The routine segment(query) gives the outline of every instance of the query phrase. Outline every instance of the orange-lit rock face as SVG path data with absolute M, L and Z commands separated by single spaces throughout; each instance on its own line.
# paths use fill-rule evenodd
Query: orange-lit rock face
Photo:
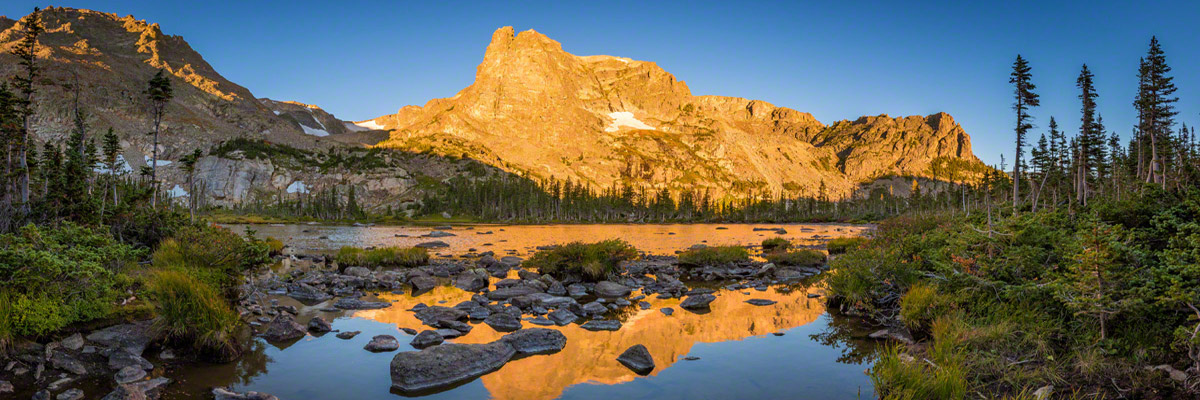
M 622 182 L 637 187 L 708 190 L 714 194 L 744 195 L 752 189 L 792 195 L 816 195 L 823 181 L 829 194 L 836 196 L 847 194 L 859 183 L 885 175 L 931 176 L 931 162 L 946 158 L 976 165 L 980 163 L 971 152 L 969 135 L 946 114 L 892 118 L 885 115 L 824 125 L 809 114 L 756 100 L 721 96 L 693 96 L 686 84 L 653 63 L 609 56 L 576 56 L 564 51 L 561 44 L 533 30 L 516 33 L 511 26 L 495 31 L 472 84 L 450 98 L 431 100 L 422 107 L 407 106 L 392 114 L 365 122 L 392 130 L 391 138 L 381 146 L 469 156 L 516 171 L 607 186 Z
M 669 368 L 687 354 L 694 344 L 737 340 L 793 328 L 813 322 L 824 312 L 822 302 L 806 297 L 819 289 L 796 286 L 792 288 L 772 288 L 762 292 L 752 289 L 742 291 L 720 291 L 707 314 L 698 314 L 678 308 L 679 299 L 645 299 L 653 305 L 650 309 L 642 310 L 635 306 L 617 317 L 625 323 L 619 331 L 594 332 L 581 329 L 577 324 L 551 328 L 561 330 L 568 339 L 566 347 L 559 353 L 518 359 L 510 362 L 501 369 L 480 378 L 493 398 L 514 399 L 554 399 L 568 387 L 579 383 L 602 384 L 615 384 L 637 379 L 638 375 L 617 362 L 616 357 L 630 346 L 641 344 L 647 347 L 657 364 L 651 376 Z M 435 304 L 444 299 L 446 307 L 470 299 L 470 294 L 449 286 L 442 286 L 415 298 L 407 295 L 382 295 L 383 299 L 398 301 L 392 307 L 380 310 L 360 311 L 353 316 L 420 330 L 424 328 L 407 309 L 420 302 Z M 476 324 L 470 333 L 453 341 L 459 343 L 484 343 L 496 340 L 504 335 L 483 324 Z M 744 302 L 753 298 L 775 300 L 776 304 L 768 306 L 754 306 Z M 658 310 L 664 307 L 675 308 L 673 315 L 667 316 Z M 536 327 L 525 321 L 525 327 Z

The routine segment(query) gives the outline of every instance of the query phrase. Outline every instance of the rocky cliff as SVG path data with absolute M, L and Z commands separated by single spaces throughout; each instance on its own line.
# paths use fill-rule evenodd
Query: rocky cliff
M 92 138 L 98 137 L 110 127 L 119 135 L 130 173 L 148 164 L 152 148 L 152 120 L 143 94 L 148 80 L 160 69 L 169 73 L 175 96 L 166 109 L 159 146 L 159 175 L 165 179 L 164 187 L 176 195 L 185 195 L 185 178 L 174 161 L 198 149 L 208 153 L 222 143 L 236 139 L 275 146 L 284 157 L 261 157 L 261 151 L 248 157 L 244 150 L 235 148 L 202 158 L 197 165 L 198 189 L 215 204 L 231 204 L 262 196 L 300 193 L 334 185 L 355 185 L 366 201 L 378 204 L 401 200 L 415 185 L 414 177 L 453 175 L 459 166 L 457 162 L 400 154 L 373 153 L 371 162 L 329 166 L 316 165 L 332 155 L 352 152 L 384 139 L 388 135 L 342 121 L 318 107 L 305 104 L 256 98 L 249 90 L 224 78 L 181 37 L 165 34 L 158 25 L 126 16 L 89 10 L 51 7 L 40 13 L 46 32 L 39 37 L 37 54 L 41 77 L 37 82 L 33 134 L 38 142 L 62 141 L 72 130 L 76 92 Z M 0 17 L 0 77 L 18 73 L 17 59 L 9 53 L 25 32 L 24 22 Z
M 753 191 L 815 196 L 823 185 L 830 195 L 847 194 L 878 177 L 893 175 L 931 176 L 931 165 L 938 160 L 952 160 L 959 166 L 982 166 L 972 153 L 968 134 L 947 114 L 893 118 L 884 115 L 824 125 L 809 114 L 755 100 L 730 97 L 692 95 L 687 85 L 652 62 L 609 56 L 578 56 L 567 53 L 558 42 L 532 30 L 516 34 L 511 26 L 496 30 L 477 70 L 475 82 L 454 96 L 400 109 L 397 113 L 358 123 L 391 130 L 391 137 L 378 146 L 468 156 L 515 171 L 606 186 L 624 184 L 652 188 L 707 190 L 719 194 L 744 195 Z

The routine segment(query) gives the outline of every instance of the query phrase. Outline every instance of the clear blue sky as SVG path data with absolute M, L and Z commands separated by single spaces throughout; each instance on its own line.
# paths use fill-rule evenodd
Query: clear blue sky
M 1152 35 L 1159 35 L 1177 80 L 1181 122 L 1200 123 L 1200 2 L 975 2 L 689 2 L 494 2 L 380 1 L 376 2 L 258 1 L 79 1 L 54 5 L 96 9 L 158 22 L 166 34 L 182 35 L 225 77 L 250 89 L 257 96 L 316 104 L 344 119 L 359 120 L 396 112 L 402 106 L 450 96 L 471 83 L 492 31 L 504 25 L 537 30 L 563 43 L 564 49 L 578 55 L 608 54 L 655 62 L 688 84 L 695 95 L 716 94 L 757 99 L 811 113 L 824 123 L 884 113 L 894 116 L 948 112 L 972 135 L 975 152 L 988 163 L 998 163 L 1001 151 L 1011 160 L 1013 121 L 1008 73 L 1013 58 L 1019 53 L 1030 59 L 1043 106 L 1033 111 L 1040 134 L 1053 114 L 1068 132 L 1077 131 L 1079 114 L 1074 80 L 1085 61 L 1096 75 L 1100 110 L 1109 128 L 1128 136 L 1135 117 L 1131 104 L 1136 90 L 1136 66 Z M 43 2 L 8 0 L 0 3 L 0 14 L 18 18 Z

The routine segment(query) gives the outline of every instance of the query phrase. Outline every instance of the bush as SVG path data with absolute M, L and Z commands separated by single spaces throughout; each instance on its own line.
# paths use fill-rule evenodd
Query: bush
M 110 313 L 125 283 L 118 275 L 145 253 L 114 240 L 108 233 L 68 223 L 55 227 L 26 226 L 11 234 L 0 235 L 0 302 L 5 303 L 0 308 L 0 343 L 21 336 L 37 336 L 50 333 L 74 323 L 84 322 L 105 317 Z
M 273 256 L 281 254 L 282 251 L 285 246 L 282 241 L 273 237 L 268 237 L 262 242 L 267 246 L 269 254 Z
M 181 270 L 230 296 L 244 272 L 270 261 L 268 245 L 252 238 L 248 240 L 224 228 L 212 226 L 182 228 L 170 238 L 163 241 L 152 255 L 152 263 L 156 268 Z
M 549 275 L 561 280 L 570 277 L 575 277 L 590 281 L 598 281 L 617 271 L 620 262 L 635 259 L 638 255 L 637 250 L 622 240 L 612 239 L 595 243 L 573 242 L 553 249 L 540 251 L 526 261 L 525 265 L 536 268 L 540 274 Z
M 764 252 L 767 253 L 782 251 L 786 251 L 791 247 L 791 243 L 787 239 L 780 237 L 773 238 L 767 239 L 762 242 L 762 247 Z
M 842 238 L 837 238 L 830 240 L 827 244 L 827 249 L 830 255 L 839 254 L 843 254 L 852 249 L 861 247 L 866 243 L 868 239 L 864 237 L 844 237 Z
M 945 314 L 948 310 L 950 305 L 950 297 L 939 294 L 936 287 L 923 282 L 912 286 L 900 299 L 900 315 L 906 326 L 915 331 L 922 331 L 929 328 L 931 323 L 938 317 Z
M 738 246 L 719 246 L 717 247 L 706 247 L 689 249 L 679 254 L 678 258 L 680 265 L 690 267 L 699 267 L 723 265 L 733 263 L 749 262 L 749 253 L 745 248 Z
M 871 379 L 881 398 L 886 399 L 964 399 L 969 386 L 964 365 L 965 354 L 962 348 L 962 322 L 953 318 L 943 317 L 934 323 L 934 344 L 929 350 L 927 359 L 921 359 L 902 353 L 899 347 L 892 347 L 886 350 L 870 370 Z
M 335 261 L 341 266 L 388 267 L 397 267 L 412 268 L 426 265 L 430 257 L 425 249 L 421 248 L 384 247 L 367 250 L 355 247 L 346 246 L 341 248 L 335 257 Z
M 780 252 L 769 253 L 765 255 L 767 261 L 778 265 L 791 266 L 802 266 L 817 267 L 825 264 L 826 256 L 822 253 L 815 250 L 805 249 L 787 252 L 780 251 Z
M 154 325 L 166 339 L 180 343 L 188 343 L 203 355 L 220 360 L 230 360 L 241 353 L 237 334 L 242 322 L 226 301 L 215 288 L 204 282 L 196 279 L 181 270 L 161 270 L 153 273 L 148 284 L 149 293 L 158 316 Z

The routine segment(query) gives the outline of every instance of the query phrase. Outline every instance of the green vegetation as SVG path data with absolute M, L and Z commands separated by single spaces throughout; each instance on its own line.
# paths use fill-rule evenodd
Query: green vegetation
M 837 238 L 830 240 L 827 244 L 827 249 L 830 255 L 841 254 L 845 253 L 850 250 L 863 246 L 869 240 L 865 237 L 845 237 L 841 238 Z
M 771 263 L 787 266 L 799 266 L 818 267 L 824 264 L 826 259 L 826 255 L 819 251 L 808 249 L 801 249 L 792 251 L 778 251 L 765 254 L 766 260 Z
M 772 238 L 766 239 L 762 242 L 762 248 L 764 252 L 768 253 L 780 251 L 787 251 L 791 246 L 791 242 L 785 238 L 779 237 Z
M 599 281 L 617 272 L 620 262 L 635 259 L 638 255 L 637 249 L 622 240 L 612 239 L 594 243 L 573 242 L 552 249 L 539 251 L 523 264 L 529 267 L 536 268 L 540 274 L 549 275 L 561 280 L 570 277 L 580 278 L 589 281 Z
M 187 343 L 201 354 L 213 359 L 226 360 L 234 359 L 242 352 L 237 333 L 241 326 L 241 322 L 226 300 L 214 287 L 182 271 L 172 270 L 161 270 L 153 273 L 148 283 L 148 293 L 153 300 L 158 317 L 155 325 L 167 340 L 179 343 Z
M 0 235 L 0 300 L 5 306 L 0 308 L 0 343 L 18 336 L 36 337 L 53 332 L 72 324 L 107 317 L 118 297 L 129 285 L 130 281 L 124 274 L 144 252 L 116 241 L 104 231 L 64 222 L 60 227 L 42 227 L 28 225 L 13 233 Z
M 1132 397 L 1188 393 L 1186 388 L 1169 380 L 1164 373 L 1142 367 L 1166 364 L 1184 370 L 1200 363 L 1200 341 L 1192 334 L 1200 327 L 1195 310 L 1200 290 L 1200 192 L 1172 193 L 1147 187 L 1144 195 L 1124 200 L 1093 201 L 1087 213 L 1054 209 L 989 220 L 987 215 L 930 214 L 893 219 L 880 224 L 871 241 L 831 261 L 834 272 L 824 278 L 834 296 L 830 303 L 894 326 L 904 325 L 918 338 L 929 336 L 929 346 L 903 348 L 884 355 L 871 372 L 887 398 L 917 398 L 961 387 L 959 375 L 971 392 L 1018 394 L 1049 384 L 1087 393 L 1109 393 L 1114 382 Z M 917 363 L 901 361 L 900 354 L 916 357 Z M 931 380 L 910 379 L 923 374 L 939 378 Z
M 177 234 L 163 241 L 151 256 L 153 266 L 160 269 L 179 270 L 219 290 L 227 295 L 233 295 L 243 273 L 254 267 L 265 264 L 270 260 L 268 244 L 254 238 L 251 234 L 248 240 L 226 229 L 213 226 L 200 226 L 181 229 Z
M 388 267 L 398 267 L 411 268 L 426 265 L 430 257 L 425 249 L 419 248 L 384 247 L 368 249 L 347 246 L 340 248 L 334 259 L 341 266 Z
M 749 262 L 749 252 L 745 248 L 738 246 L 718 246 L 716 247 L 700 247 L 687 250 L 679 254 L 678 258 L 680 266 L 693 267 L 718 266 L 733 263 Z

